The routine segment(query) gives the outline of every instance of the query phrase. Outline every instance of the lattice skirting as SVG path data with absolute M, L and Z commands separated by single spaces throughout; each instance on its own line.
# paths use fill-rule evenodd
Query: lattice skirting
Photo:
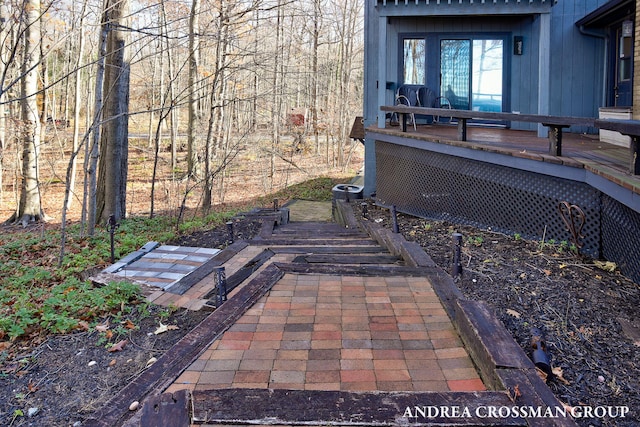
M 633 238 L 640 235 L 640 214 L 628 208 L 585 183 L 419 149 L 385 142 L 376 141 L 376 195 L 381 204 L 395 205 L 398 211 L 421 217 L 472 225 L 510 234 L 518 233 L 526 238 L 572 242 L 572 236 L 564 222 L 559 207 L 563 202 L 577 206 L 586 214 L 581 239 L 583 253 L 595 258 L 605 258 L 619 264 L 622 272 L 636 282 L 640 282 L 640 239 Z

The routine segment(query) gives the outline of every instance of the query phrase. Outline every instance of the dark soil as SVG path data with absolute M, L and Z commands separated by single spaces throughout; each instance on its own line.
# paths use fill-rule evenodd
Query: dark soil
M 35 349 L 25 342 L 24 353 L 10 360 L 5 360 L 0 350 L 0 426 L 80 426 L 85 418 L 105 404 L 144 369 L 153 357 L 158 358 L 205 318 L 210 312 L 179 310 L 173 312 L 158 306 L 142 304 L 136 307 L 136 311 L 116 319 L 104 319 L 114 335 L 107 340 L 105 334 L 93 329 L 89 331 L 71 335 L 50 337 Z M 185 236 L 168 243 L 176 245 L 221 248 L 227 245 L 229 235 L 227 225 L 223 225 L 214 229 Z M 259 231 L 259 223 L 255 221 L 236 219 L 234 223 L 234 239 L 249 239 Z M 127 339 L 122 351 L 108 352 L 108 346 Z M 160 334 L 154 334 L 160 323 L 179 327 Z
M 453 233 L 462 233 L 463 245 L 461 252 L 462 276 L 456 279 L 457 284 L 467 299 L 486 301 L 527 354 L 531 353 L 531 328 L 540 328 L 545 334 L 551 366 L 562 369 L 564 381 L 559 378 L 549 378 L 547 383 L 560 401 L 571 406 L 627 406 L 630 412 L 625 419 L 578 419 L 578 424 L 584 426 L 640 426 L 640 339 L 638 334 L 640 306 L 640 286 L 621 275 L 617 270 L 610 272 L 598 267 L 594 261 L 576 254 L 565 244 L 551 244 L 525 240 L 495 232 L 438 221 L 432 221 L 399 214 L 398 221 L 400 231 L 407 240 L 418 242 L 439 266 L 449 273 L 453 269 Z M 368 214 L 370 220 L 391 228 L 389 210 L 380 208 L 370 208 Z M 635 324 L 635 334 L 623 333 L 622 323 Z
M 452 265 L 452 232 L 463 233 L 462 263 L 463 275 L 456 282 L 467 298 L 487 301 L 523 349 L 530 353 L 531 327 L 541 328 L 545 333 L 552 366 L 563 370 L 564 382 L 557 378 L 549 379 L 548 384 L 560 400 L 568 405 L 609 406 L 628 406 L 631 412 L 626 419 L 578 419 L 581 426 L 636 426 L 640 404 L 640 343 L 622 333 L 621 321 L 637 322 L 640 303 L 640 287 L 618 273 L 601 270 L 592 261 L 573 254 L 568 247 L 528 241 L 486 230 L 400 215 L 398 219 L 400 230 L 407 239 L 419 242 L 438 265 L 449 272 Z M 206 316 L 206 312 L 177 311 L 165 318 L 166 310 L 151 306 L 147 315 L 138 312 L 122 317 L 121 321 L 130 320 L 136 329 L 126 330 L 126 335 L 111 337 L 112 344 L 126 337 L 127 343 L 121 352 L 108 352 L 104 335 L 95 330 L 68 336 L 52 337 L 35 349 L 25 348 L 23 356 L 10 360 L 0 359 L 0 425 L 66 426 L 81 425 L 82 420 L 105 403 L 144 369 L 150 358 L 160 356 Z M 228 231 L 225 225 L 213 230 L 182 237 L 171 244 L 222 248 L 228 240 Z M 234 224 L 235 239 L 252 237 L 259 229 L 257 222 L 236 220 Z M 390 227 L 388 210 L 369 208 L 369 219 Z M 157 335 L 153 334 L 160 322 L 180 328 Z M 127 329 L 121 324 L 114 324 L 114 318 L 110 320 L 112 330 Z

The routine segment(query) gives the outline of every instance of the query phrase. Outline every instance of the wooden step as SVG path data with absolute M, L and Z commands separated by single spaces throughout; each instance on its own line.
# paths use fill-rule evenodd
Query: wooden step
M 193 424 L 256 425 L 345 425 L 372 426 L 414 424 L 424 426 L 527 426 L 526 420 L 518 417 L 509 418 L 485 417 L 478 416 L 473 409 L 480 407 L 501 407 L 514 405 L 505 392 L 421 392 L 417 393 L 389 392 L 365 392 L 263 389 L 219 389 L 217 390 L 196 390 L 192 392 Z M 449 408 L 453 406 L 460 408 L 469 408 L 469 416 L 451 417 L 441 413 L 432 417 L 423 416 L 416 410 L 427 405 L 433 408 Z
M 285 238 L 272 237 L 268 238 L 257 238 L 249 242 L 252 244 L 260 246 L 289 246 L 294 245 L 317 246 L 378 246 L 378 243 L 373 240 L 366 238 L 353 238 L 331 239 L 321 238 L 317 239 L 305 238 L 298 239 L 292 238 Z
M 301 255 L 295 258 L 293 262 L 299 263 L 322 264 L 374 264 L 401 264 L 401 259 L 396 256 L 380 254 L 376 255 L 356 254 L 348 253 L 350 254 L 319 254 Z

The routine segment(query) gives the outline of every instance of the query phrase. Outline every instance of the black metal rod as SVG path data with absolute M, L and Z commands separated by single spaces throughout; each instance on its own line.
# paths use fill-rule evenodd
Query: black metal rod
M 111 230 L 110 232 L 110 256 L 112 265 L 114 262 L 115 264 L 115 249 L 114 234 Z
M 111 214 L 108 220 L 107 226 L 110 236 L 110 248 L 111 264 L 115 263 L 115 241 L 114 236 L 115 232 L 119 225 L 115 219 L 115 215 Z
M 368 203 L 364 202 L 362 202 L 361 205 L 362 213 L 362 217 L 364 218 L 368 218 Z
M 228 221 L 226 223 L 228 235 L 228 239 L 229 243 L 230 244 L 234 243 L 234 225 L 233 221 Z
M 399 233 L 399 227 L 397 219 L 397 214 L 396 205 L 391 205 L 391 209 L 392 229 L 393 233 Z
M 532 359 L 535 365 L 541 370 L 547 374 L 548 378 L 553 376 L 547 348 L 544 334 L 541 329 L 534 327 L 531 330 L 531 337 Z
M 225 267 L 217 267 L 215 270 L 215 283 L 218 290 L 218 302 L 217 306 L 219 307 L 223 302 L 227 301 L 227 285 L 226 280 Z
M 455 278 L 462 274 L 461 256 L 462 238 L 463 237 L 461 233 L 453 233 L 453 239 L 454 243 L 453 252 L 453 261 L 452 272 L 451 274 L 453 278 Z

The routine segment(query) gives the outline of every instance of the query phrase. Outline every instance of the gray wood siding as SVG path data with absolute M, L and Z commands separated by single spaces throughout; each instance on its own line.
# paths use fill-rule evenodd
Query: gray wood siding
M 551 56 L 551 82 L 550 113 L 560 115 L 597 117 L 598 109 L 602 104 L 603 100 L 605 50 L 604 40 L 582 34 L 574 22 L 608 1 L 605 0 L 578 0 L 572 1 L 564 0 L 557 3 L 553 8 L 551 27 L 552 31 L 551 38 L 554 49 Z
M 458 16 L 454 18 L 443 16 L 428 17 L 424 15 L 426 8 L 390 6 L 374 8 L 370 2 L 367 13 L 367 22 L 370 26 L 367 44 L 370 52 L 385 48 L 387 64 L 378 64 L 378 55 L 367 55 L 365 66 L 371 82 L 376 82 L 379 75 L 378 66 L 385 66 L 387 81 L 397 85 L 399 78 L 399 35 L 410 33 L 467 33 L 506 32 L 524 37 L 524 54 L 520 56 L 512 55 L 511 46 L 504 52 L 510 55 L 510 110 L 536 114 L 538 106 L 539 63 L 538 40 L 541 30 L 536 15 L 500 16 L 508 6 L 500 3 L 495 16 Z M 604 0 L 559 0 L 551 9 L 551 63 L 548 71 L 550 79 L 549 114 L 576 116 L 595 116 L 603 102 L 605 40 L 581 34 L 574 22 L 608 1 Z M 386 47 L 377 46 L 379 37 L 371 30 L 379 30 L 379 22 L 387 22 Z M 394 91 L 389 89 L 384 99 L 392 104 Z M 377 100 L 377 96 L 367 96 L 367 102 Z M 364 109 L 373 113 L 377 105 Z M 409 16 L 412 12 L 423 16 Z M 376 118 L 366 117 L 371 123 Z M 368 85 L 367 94 L 373 89 Z M 464 14 L 464 6 L 459 13 Z

